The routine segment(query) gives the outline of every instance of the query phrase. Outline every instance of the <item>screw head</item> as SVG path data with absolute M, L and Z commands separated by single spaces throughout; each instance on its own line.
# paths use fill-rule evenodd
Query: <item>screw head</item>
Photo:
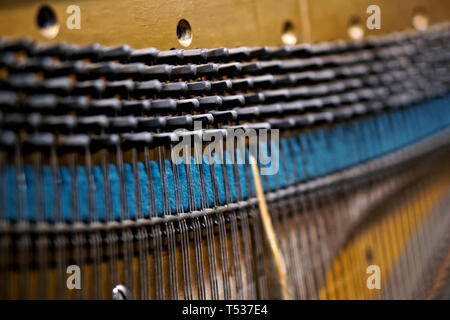
M 119 284 L 114 287 L 112 291 L 112 299 L 115 300 L 129 300 L 130 298 L 130 293 L 128 289 L 123 285 Z

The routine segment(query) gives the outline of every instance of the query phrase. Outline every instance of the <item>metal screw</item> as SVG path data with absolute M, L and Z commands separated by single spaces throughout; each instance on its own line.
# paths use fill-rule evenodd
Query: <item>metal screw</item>
M 426 30 L 429 24 L 429 19 L 425 12 L 422 10 L 417 10 L 413 16 L 412 20 L 412 24 L 416 30 L 422 31 Z
M 130 294 L 127 288 L 123 285 L 119 284 L 114 287 L 112 291 L 112 296 L 113 300 L 126 300 L 130 299 Z
M 289 21 L 287 21 L 284 25 L 281 39 L 284 45 L 295 45 L 297 41 L 297 37 L 295 33 L 295 30 L 293 24 Z
M 349 36 L 352 40 L 361 40 L 364 36 L 364 30 L 359 18 L 355 17 L 351 19 L 350 24 L 347 31 Z

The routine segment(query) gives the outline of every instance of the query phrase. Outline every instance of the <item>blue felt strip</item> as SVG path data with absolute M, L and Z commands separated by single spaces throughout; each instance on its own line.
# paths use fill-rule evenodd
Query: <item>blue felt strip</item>
M 31 221 L 35 221 L 35 210 L 36 206 L 35 197 L 36 193 L 35 186 L 34 172 L 32 168 L 29 166 L 25 166 L 24 169 L 26 185 L 27 186 L 26 191 L 25 215 L 26 219 L 27 219 Z
M 17 196 L 17 187 L 16 172 L 13 166 L 6 166 L 6 175 L 3 187 L 3 189 L 6 193 L 6 201 L 5 205 L 7 212 L 6 218 L 10 220 L 16 220 L 17 206 L 16 198 Z
M 252 170 L 250 166 L 250 153 L 248 149 L 246 149 L 245 158 L 246 156 L 245 163 L 248 164 L 245 168 L 247 171 L 247 173 L 250 178 L 250 188 L 249 192 L 252 197 L 256 196 L 256 192 L 254 184 L 254 179 Z
M 167 194 L 169 198 L 170 210 L 171 214 L 176 212 L 176 205 L 175 192 L 174 179 L 172 167 L 172 163 L 168 160 L 165 160 L 165 164 L 167 180 L 168 182 L 167 189 L 168 189 L 166 193 Z
M 181 193 L 183 210 L 185 211 L 185 212 L 189 210 L 189 195 L 187 179 L 186 170 L 186 166 L 183 162 L 179 162 L 181 163 L 177 165 L 177 168 L 179 179 Z
M 60 168 L 61 183 L 62 203 L 62 213 L 64 221 L 68 221 L 72 220 L 72 210 L 71 187 L 71 175 L 68 169 L 63 167 L 64 168 Z
M 162 191 L 162 187 L 160 171 L 159 166 L 156 162 L 152 161 L 150 164 L 151 167 L 152 179 L 154 189 L 155 201 L 157 213 L 158 217 L 163 215 L 163 204 Z
M 271 140 L 271 160 L 272 158 L 270 165 L 272 167 L 272 171 L 275 173 L 276 185 L 276 189 L 280 188 L 284 188 L 288 185 L 287 184 L 284 167 L 283 168 L 283 163 L 286 161 L 281 161 L 281 158 L 282 154 L 280 154 L 281 145 Z
M 267 142 L 263 142 L 265 141 L 259 143 L 259 152 L 258 156 L 261 158 L 257 159 L 260 169 L 265 168 L 266 172 L 270 172 L 270 154 L 268 148 Z M 265 192 L 270 191 L 272 191 L 276 189 L 275 180 L 275 175 L 273 174 L 266 174 L 261 179 L 263 183 L 263 188 Z
M 245 171 L 245 165 L 249 166 L 248 165 L 248 161 L 246 164 L 245 161 L 244 156 L 239 148 L 236 151 L 236 157 L 238 165 L 238 171 L 239 177 L 236 177 L 238 180 L 240 184 L 241 194 L 242 199 L 247 199 L 248 197 L 248 193 L 246 180 Z
M 229 152 L 225 151 L 226 168 L 228 181 L 231 199 L 232 202 L 236 202 L 237 198 L 236 193 L 236 189 L 234 175 L 232 161 L 233 161 Z
M 45 217 L 47 221 L 51 221 L 52 222 L 54 221 L 53 208 L 53 182 L 54 180 L 51 169 L 51 168 L 47 166 L 43 168 L 43 187 L 45 206 Z
M 141 201 L 142 213 L 145 218 L 147 218 L 150 216 L 149 193 L 149 186 L 148 179 L 146 171 L 145 164 L 139 161 L 137 165 L 138 171 L 139 182 L 141 190 Z
M 294 172 L 296 176 L 296 182 L 298 183 L 305 180 L 304 167 L 303 163 L 302 158 L 303 155 L 301 154 L 299 146 L 296 137 L 289 137 L 288 140 L 294 160 L 295 168 L 296 169 Z
M 220 156 L 217 154 L 215 152 L 213 156 L 214 160 L 215 178 L 218 189 L 219 199 L 219 204 L 222 205 L 226 203 L 225 192 L 224 186 L 223 173 Z
M 329 174 L 399 149 L 450 126 L 450 95 L 406 109 L 401 109 L 375 115 L 360 120 L 359 125 L 354 122 L 337 124 L 326 128 L 317 129 L 315 134 L 308 132 L 298 136 L 280 139 L 280 149 L 273 146 L 268 150 L 266 143 L 260 143 L 260 156 L 273 161 L 279 161 L 279 170 L 274 174 L 262 177 L 264 191 L 271 191 L 317 177 Z M 195 209 L 202 209 L 199 167 L 203 170 L 207 204 L 210 208 L 215 203 L 211 179 L 215 179 L 218 187 L 219 201 L 221 205 L 226 203 L 223 173 L 227 173 L 231 201 L 237 201 L 236 181 L 239 181 L 242 199 L 247 199 L 255 195 L 252 172 L 249 163 L 249 152 L 247 148 L 244 155 L 240 155 L 240 149 L 236 151 L 237 159 L 246 164 L 238 164 L 237 177 L 230 162 L 231 155 L 227 154 L 225 167 L 220 164 L 218 155 L 214 154 L 215 177 L 211 176 L 210 167 L 205 159 L 200 167 L 191 159 L 190 172 L 186 172 L 186 166 L 182 163 L 177 166 L 179 185 L 181 192 L 181 200 L 184 211 L 189 211 L 187 174 L 191 174 L 193 183 L 192 188 L 195 200 Z M 106 218 L 104 193 L 105 187 L 104 174 L 99 166 L 93 167 L 93 176 L 95 187 L 96 212 L 89 213 L 89 192 L 86 168 L 78 165 L 75 178 L 67 167 L 60 167 L 62 216 L 65 221 L 73 221 L 72 179 L 76 179 L 78 186 L 80 215 L 84 221 L 88 221 L 91 214 L 103 222 Z M 154 189 L 149 191 L 149 182 L 144 163 L 138 163 L 138 174 L 142 195 L 142 210 L 145 217 L 150 216 L 149 192 L 154 194 L 157 215 L 161 216 L 163 212 L 161 169 L 158 162 L 150 161 L 150 167 Z M 6 205 L 4 216 L 11 221 L 17 220 L 17 174 L 14 166 L 5 166 L 1 175 Z M 34 222 L 37 216 L 36 175 L 32 166 L 25 166 L 24 218 Z M 44 209 L 44 216 L 47 221 L 54 221 L 54 178 L 50 166 L 44 166 L 41 177 Z M 121 219 L 120 181 L 116 164 L 110 164 L 109 169 L 113 216 L 117 220 Z M 124 167 L 124 179 L 126 187 L 126 198 L 130 219 L 136 219 L 136 205 L 134 176 L 132 166 L 127 163 Z M 165 160 L 169 206 L 170 213 L 176 213 L 175 188 L 175 181 L 170 160 Z M 246 172 L 250 175 L 251 183 L 247 185 Z M 273 162 L 262 166 L 270 168 Z M 262 169 L 259 158 L 258 166 Z
M 88 182 L 85 168 L 78 165 L 77 170 L 78 187 L 79 191 L 79 207 L 81 219 L 84 221 L 88 221 L 89 217 L 88 202 Z
M 93 175 L 95 187 L 95 197 L 97 213 L 97 219 L 101 221 L 105 221 L 106 219 L 105 209 L 104 188 L 104 177 L 101 168 L 98 166 L 94 166 L 93 169 Z
M 111 164 L 109 167 L 109 174 L 110 182 L 111 194 L 112 202 L 113 218 L 116 220 L 120 220 L 121 216 L 120 215 L 121 211 L 120 198 L 120 187 L 119 176 L 118 171 L 116 166 Z
M 280 170 L 282 170 L 286 180 L 286 185 L 291 185 L 295 184 L 295 177 L 293 173 L 294 173 L 292 154 L 291 154 L 289 149 L 288 140 L 285 138 L 281 138 L 280 141 L 281 155 L 279 156 L 283 159 L 286 159 L 286 161 L 280 161 Z
M 204 155 L 202 158 L 202 164 L 205 182 L 205 186 L 208 206 L 211 207 L 214 205 L 214 201 L 213 188 L 211 177 L 211 169 L 206 157 Z
M 137 214 L 136 211 L 135 197 L 134 182 L 134 178 L 131 164 L 124 164 L 124 177 L 126 188 L 127 203 L 128 209 L 128 218 L 131 219 L 135 219 Z
M 201 196 L 200 179 L 198 166 L 195 162 L 194 157 L 191 157 L 191 164 L 190 166 L 193 184 L 193 188 L 195 203 L 195 209 L 200 210 L 202 206 L 201 201 Z

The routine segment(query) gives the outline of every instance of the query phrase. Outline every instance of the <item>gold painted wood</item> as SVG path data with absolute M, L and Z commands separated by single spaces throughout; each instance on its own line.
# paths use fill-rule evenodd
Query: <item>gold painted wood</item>
M 366 269 L 369 265 L 374 264 L 379 266 L 381 270 L 381 288 L 384 292 L 387 288 L 395 285 L 389 281 L 394 272 L 394 268 L 399 264 L 400 257 L 405 254 L 406 247 L 411 244 L 413 236 L 417 234 L 422 226 L 440 203 L 448 196 L 448 188 L 450 179 L 449 172 L 444 172 L 447 174 L 436 175 L 432 183 L 424 187 L 420 196 L 410 198 L 408 202 L 398 195 L 385 200 L 370 214 L 382 216 L 360 230 L 352 241 L 342 248 L 334 260 L 332 266 L 328 272 L 326 284 L 322 288 L 320 294 L 321 299 L 380 299 L 382 290 L 369 290 L 366 285 L 367 274 Z M 414 187 L 409 186 L 406 190 L 411 194 Z M 331 275 L 339 275 L 339 279 L 332 279 Z M 370 260 L 366 257 L 369 250 L 371 254 Z M 350 262 L 357 261 L 356 265 Z M 426 202 L 422 199 L 426 197 Z
M 286 22 L 290 22 L 299 42 L 315 42 L 349 38 L 347 31 L 350 21 L 356 18 L 360 20 L 367 35 L 379 35 L 412 28 L 412 15 L 418 10 L 425 12 L 431 24 L 450 20 L 450 2 L 446 0 L 342 0 L 224 0 L 220 1 L 200 0 L 153 0 L 78 0 L 51 0 L 44 2 L 55 11 L 60 26 L 58 35 L 52 40 L 47 40 L 40 34 L 36 19 L 38 10 L 44 4 L 40 1 L 17 0 L 0 2 L 0 37 L 29 37 L 39 42 L 50 43 L 63 42 L 82 44 L 97 42 L 107 46 L 127 44 L 134 48 L 155 47 L 162 50 L 174 48 L 183 48 L 178 41 L 176 33 L 177 22 L 181 19 L 185 19 L 190 23 L 193 33 L 193 40 L 189 48 L 201 48 L 251 46 L 275 46 L 283 44 L 281 38 Z M 367 30 L 364 25 L 367 18 L 366 8 L 373 3 L 381 7 L 381 30 Z M 66 12 L 67 7 L 74 4 L 81 8 L 81 30 L 68 29 L 65 22 L 69 16 Z

